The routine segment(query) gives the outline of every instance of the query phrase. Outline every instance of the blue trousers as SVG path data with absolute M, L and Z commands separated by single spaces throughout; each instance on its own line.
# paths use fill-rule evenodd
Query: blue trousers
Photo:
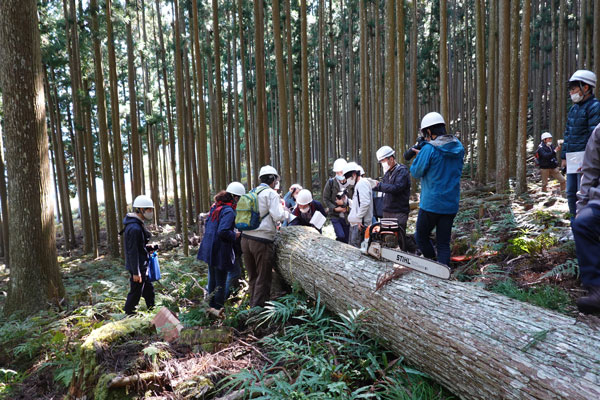
M 427 258 L 434 259 L 436 254 L 430 236 L 431 232 L 435 227 L 436 233 L 437 261 L 441 263 L 449 266 L 450 258 L 450 244 L 452 225 L 456 214 L 439 214 L 430 212 L 420 209 L 417 220 L 415 237 L 417 244 L 423 255 Z
M 582 209 L 572 223 L 572 229 L 576 247 L 576 252 L 579 264 L 581 281 L 584 286 L 593 286 L 600 287 L 600 206 L 594 204 L 586 206 Z
M 333 226 L 335 232 L 336 240 L 344 243 L 348 243 L 349 239 L 349 234 L 350 226 L 344 218 L 331 218 L 331 222 Z
M 573 173 L 575 174 L 566 174 L 566 192 L 569 210 L 571 217 L 571 222 L 576 214 L 576 206 L 577 198 L 576 194 L 579 189 L 580 182 L 582 174 Z
M 224 270 L 219 269 L 209 265 L 208 286 L 208 292 L 211 297 L 209 303 L 210 307 L 217 309 L 221 309 L 224 305 L 225 299 L 225 290 L 228 272 Z

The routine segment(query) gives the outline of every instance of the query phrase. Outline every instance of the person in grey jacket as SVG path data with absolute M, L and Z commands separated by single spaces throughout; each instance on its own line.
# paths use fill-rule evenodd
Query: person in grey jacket
M 588 291 L 588 295 L 577 299 L 577 305 L 579 310 L 585 313 L 600 313 L 600 177 L 600 123 L 594 130 L 587 143 L 581 170 L 582 176 L 578 193 L 577 210 L 576 217 L 573 222 L 572 227 L 576 248 L 576 252 L 579 263 L 581 282 Z

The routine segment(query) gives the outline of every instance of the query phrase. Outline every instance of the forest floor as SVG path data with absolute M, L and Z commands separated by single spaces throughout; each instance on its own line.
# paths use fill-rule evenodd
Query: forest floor
M 252 394 L 266 399 L 287 398 L 319 398 L 448 399 L 454 397 L 418 370 L 418 366 L 408 366 L 373 339 L 363 335 L 361 314 L 353 312 L 337 315 L 327 312 L 318 300 L 312 300 L 295 290 L 277 299 L 264 309 L 249 309 L 245 281 L 229 302 L 221 317 L 210 313 L 205 299 L 206 265 L 195 260 L 196 247 L 190 247 L 190 256 L 185 257 L 177 246 L 178 237 L 170 225 L 155 227 L 152 241 L 161 243 L 160 259 L 163 278 L 156 284 L 157 308 L 148 312 L 142 302 L 138 316 L 126 318 L 121 310 L 128 290 L 128 278 L 121 261 L 103 257 L 94 258 L 64 251 L 59 237 L 59 259 L 68 300 L 60 305 L 26 318 L 0 317 L 0 398 L 21 399 L 57 399 L 66 395 L 99 399 L 152 398 L 158 399 L 247 398 Z M 531 170 L 529 192 L 521 196 L 495 194 L 492 187 L 479 188 L 463 179 L 461 207 L 455 221 L 453 233 L 453 279 L 470 282 L 496 292 L 599 324 L 600 318 L 579 315 L 573 302 L 581 293 L 566 199 L 555 193 L 559 184 L 552 182 L 547 193 L 541 193 L 538 172 Z M 163 306 L 176 314 L 184 328 L 178 341 L 170 343 L 152 327 L 150 321 Z M 0 309 L 4 303 L 8 282 L 8 272 L 2 264 L 0 268 Z M 411 213 L 408 232 L 414 231 L 416 210 Z M 326 227 L 324 235 L 333 236 L 332 228 Z M 121 386 L 108 390 L 109 385 Z

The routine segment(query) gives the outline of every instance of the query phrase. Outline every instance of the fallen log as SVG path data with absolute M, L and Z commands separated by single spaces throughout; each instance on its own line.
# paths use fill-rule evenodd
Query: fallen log
M 321 301 L 331 310 L 337 312 L 363 308 L 369 310 L 370 333 L 384 340 L 389 348 L 462 398 L 548 399 L 553 398 L 586 399 L 600 398 L 600 331 L 573 318 L 489 292 L 475 286 L 455 281 L 444 281 L 416 272 L 406 274 L 375 291 L 377 279 L 392 270 L 393 266 L 361 254 L 359 250 L 315 233 L 313 229 L 300 227 L 282 228 L 276 243 L 277 270 L 289 284 L 296 282 L 313 298 L 320 294 Z

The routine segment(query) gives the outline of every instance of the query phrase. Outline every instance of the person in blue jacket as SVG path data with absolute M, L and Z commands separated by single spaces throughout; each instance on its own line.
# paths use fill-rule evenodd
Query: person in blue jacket
M 149 196 L 141 195 L 135 198 L 132 205 L 133 212 L 127 214 L 123 221 L 124 227 L 123 234 L 126 268 L 130 275 L 130 290 L 128 294 L 124 308 L 125 313 L 129 315 L 134 314 L 140 299 L 143 295 L 148 309 L 152 309 L 155 304 L 155 295 L 153 285 L 148 278 L 148 269 L 149 253 L 148 242 L 151 236 L 144 225 L 144 220 L 152 220 L 154 211 L 154 207 L 153 202 Z
M 568 113 L 567 118 L 566 127 L 564 133 L 564 141 L 561 153 L 562 167 L 566 167 L 567 153 L 580 152 L 585 151 L 587 143 L 591 134 L 595 128 L 600 122 L 600 103 L 594 95 L 593 91 L 596 85 L 596 76 L 592 71 L 584 70 L 578 70 L 571 77 L 568 82 L 570 95 L 573 104 Z M 566 186 L 566 191 L 569 209 L 572 219 L 576 214 L 577 193 L 580 185 L 581 173 L 567 173 Z
M 226 298 L 226 286 L 228 274 L 234 270 L 236 264 L 235 244 L 240 235 L 235 229 L 236 206 L 239 198 L 246 193 L 244 186 L 238 182 L 231 182 L 226 190 L 218 193 L 215 197 L 215 202 L 211 207 L 207 220 L 204 235 L 198 252 L 197 259 L 206 262 L 209 268 L 208 279 L 208 290 L 210 299 L 209 306 L 220 310 L 224 305 Z
M 418 153 L 410 169 L 411 176 L 421 180 L 420 210 L 417 218 L 415 239 L 423 255 L 431 259 L 435 259 L 435 252 L 430 237 L 431 231 L 435 228 L 436 232 L 437 261 L 449 266 L 450 256 L 450 244 L 452 225 L 459 207 L 460 191 L 460 179 L 462 174 L 464 154 L 464 148 L 460 141 L 453 135 L 447 133 L 445 121 L 439 113 L 431 112 L 424 116 L 421 123 L 421 131 L 425 135 L 427 142 Z

